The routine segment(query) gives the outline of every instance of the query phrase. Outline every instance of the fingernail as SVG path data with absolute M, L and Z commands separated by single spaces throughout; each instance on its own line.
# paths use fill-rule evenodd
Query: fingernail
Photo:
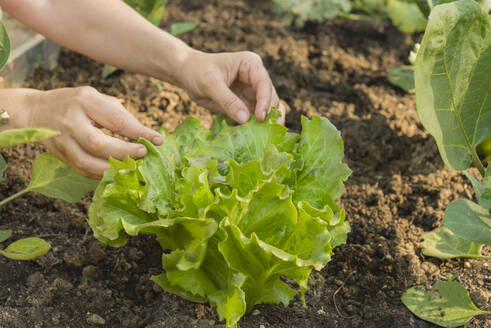
M 249 116 L 247 112 L 243 110 L 240 110 L 237 114 L 237 118 L 240 123 L 244 123 L 247 122 L 248 118 L 248 116 Z
M 159 136 L 155 136 L 152 140 L 153 144 L 158 145 L 159 145 L 163 143 L 163 139 L 162 136 L 158 135 Z
M 142 157 L 146 155 L 147 153 L 147 149 L 144 147 L 139 147 L 138 152 L 137 150 L 137 155 L 138 157 Z

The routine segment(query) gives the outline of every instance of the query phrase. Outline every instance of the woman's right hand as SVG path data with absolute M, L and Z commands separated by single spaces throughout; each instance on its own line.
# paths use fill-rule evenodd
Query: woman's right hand
M 142 136 L 159 146 L 163 141 L 162 136 L 157 132 L 140 124 L 138 120 L 128 112 L 117 98 L 101 94 L 91 87 L 57 89 L 49 91 L 41 91 L 29 89 L 6 89 L 0 91 L 0 103 L 10 114 L 11 120 L 6 128 L 46 127 L 61 133 L 57 136 L 43 141 L 48 150 L 79 173 L 90 178 L 99 179 L 109 167 L 107 160 L 110 156 L 121 160 L 128 155 L 134 158 L 143 157 L 147 151 L 143 145 L 129 142 L 107 135 L 96 126 L 101 126 L 119 135 L 135 140 Z

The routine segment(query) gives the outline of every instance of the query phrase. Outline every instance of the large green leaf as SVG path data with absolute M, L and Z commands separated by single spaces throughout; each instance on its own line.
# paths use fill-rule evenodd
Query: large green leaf
M 484 244 L 491 245 L 491 216 L 488 210 L 471 201 L 462 199 L 458 199 L 450 204 L 446 209 L 443 221 L 443 225 L 447 228 L 454 234 L 469 241 L 479 244 Z
M 424 31 L 426 26 L 427 21 L 425 17 L 421 12 L 418 7 L 414 2 L 401 0 L 387 0 L 387 13 L 393 24 L 401 31 L 407 34 L 411 34 Z
M 311 121 L 302 116 L 302 131 L 298 147 L 295 152 L 296 166 L 293 184 L 290 184 L 294 192 L 293 198 L 295 203 L 301 201 L 307 201 L 320 208 L 338 198 L 342 193 L 344 188 L 343 183 L 351 173 L 347 165 L 341 162 L 344 155 L 344 143 L 338 130 L 325 118 L 314 116 Z
M 59 134 L 60 133 L 46 128 L 25 128 L 23 129 L 11 129 L 0 132 L 0 148 L 17 145 L 25 143 L 34 142 L 40 141 L 44 139 L 50 138 Z
M 0 250 L 0 254 L 8 258 L 16 260 L 31 260 L 42 255 L 43 255 L 49 251 L 51 247 L 51 245 L 45 241 L 39 238 L 35 237 L 31 237 L 16 241 L 11 244 L 4 250 Z
M 491 134 L 491 17 L 482 11 L 479 5 L 474 1 L 463 0 L 434 7 L 417 57 L 415 68 L 416 95 L 418 114 L 424 126 L 435 138 L 442 157 L 446 164 L 454 169 L 465 170 L 473 160 L 476 146 Z M 474 162 L 479 161 L 474 157 Z
M 32 175 L 30 183 L 27 189 L 30 191 L 36 191 L 46 196 L 59 198 L 69 202 L 78 202 L 86 194 L 97 186 L 98 181 L 86 178 L 80 175 L 59 160 L 53 155 L 49 153 L 44 153 L 37 158 L 33 165 Z
M 473 317 L 482 314 L 491 314 L 491 311 L 481 311 L 473 304 L 466 289 L 456 281 L 439 281 L 433 286 L 431 290 L 426 290 L 420 286 L 414 287 L 405 292 L 402 297 L 402 302 L 417 316 L 422 319 L 436 324 L 442 327 L 458 327 L 463 325 Z
M 480 258 L 487 259 L 491 259 L 491 257 L 488 257 L 481 254 L 482 245 L 465 239 L 454 234 L 451 231 L 444 227 L 440 227 L 432 231 L 422 235 L 423 240 L 422 245 L 422 253 L 425 255 L 444 259 L 448 259 L 458 257 Z
M 10 54 L 11 48 L 11 42 L 6 30 L 5 26 L 1 23 L 0 24 L 0 69 L 4 67 L 8 60 Z

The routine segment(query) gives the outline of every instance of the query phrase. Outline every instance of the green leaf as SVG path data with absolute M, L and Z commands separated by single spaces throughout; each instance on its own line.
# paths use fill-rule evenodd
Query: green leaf
M 302 131 L 298 147 L 295 152 L 296 168 L 295 173 L 294 182 L 290 185 L 294 191 L 293 197 L 294 203 L 301 201 L 307 201 L 318 208 L 322 208 L 327 204 L 340 197 L 344 188 L 343 183 L 352 172 L 345 163 L 341 163 L 344 156 L 344 143 L 338 130 L 325 118 L 314 116 L 311 121 L 302 116 Z
M 157 26 L 160 22 L 164 12 L 166 4 L 167 4 L 167 0 L 124 0 L 125 2 L 139 13 L 153 24 Z
M 491 165 L 488 165 L 485 176 L 483 180 L 482 189 L 482 191 L 478 197 L 479 203 L 482 206 L 486 209 L 491 212 Z M 477 196 L 477 191 L 476 194 Z
M 484 244 L 491 245 L 491 216 L 489 211 L 471 201 L 462 199 L 458 199 L 450 204 L 446 209 L 443 221 L 443 225 L 456 235 L 467 240 L 480 244 Z
M 145 188 L 144 183 L 141 182 L 137 169 L 137 161 L 127 156 L 123 161 L 119 161 L 112 158 L 109 158 L 110 170 L 106 171 L 100 184 L 97 188 L 91 205 L 89 209 L 89 224 L 94 232 L 94 236 L 103 242 L 112 246 L 121 246 L 125 244 L 127 239 L 123 232 L 123 223 L 128 226 L 135 226 L 157 220 L 158 218 L 156 213 L 148 213 L 141 209 L 139 205 Z
M 101 74 L 101 78 L 104 79 L 105 79 L 112 75 L 119 70 L 118 68 L 110 65 L 105 64 L 102 69 Z
M 402 297 L 402 301 L 407 308 L 417 316 L 422 319 L 436 324 L 443 327 L 458 327 L 463 325 L 473 317 L 480 314 L 491 313 L 479 310 L 472 302 L 466 289 L 456 281 L 439 281 L 433 286 L 431 290 L 426 290 L 420 286 L 414 287 L 405 292 Z
M 49 153 L 43 153 L 34 162 L 32 171 L 32 175 L 28 190 L 38 192 L 46 196 L 63 199 L 63 200 L 74 203 L 79 201 L 83 196 L 96 187 L 98 181 L 86 178 L 80 175 L 59 160 L 53 155 Z
M 483 180 L 483 185 L 471 174 L 467 171 L 463 172 L 466 177 L 470 180 L 474 190 L 477 199 L 479 204 L 487 210 L 491 211 L 491 166 L 488 165 L 485 176 Z
M 6 64 L 8 60 L 10 54 L 11 48 L 11 42 L 6 30 L 5 26 L 1 23 L 0 24 L 0 69 L 4 67 Z
M 389 72 L 388 78 L 390 83 L 396 86 L 409 93 L 415 93 L 414 71 L 414 67 L 408 65 L 406 66 L 400 66 L 392 69 Z
M 288 133 L 286 128 L 278 124 L 273 122 L 265 124 L 258 121 L 254 116 L 250 121 L 242 125 L 228 128 L 223 130 L 213 139 L 201 147 L 195 147 L 187 153 L 186 158 L 191 164 L 203 168 L 205 163 L 214 160 L 218 162 L 219 171 L 228 171 L 227 167 L 225 162 L 232 157 L 236 162 L 241 163 L 264 157 L 266 146 L 273 145 L 281 152 L 292 152 L 294 146 L 299 136 L 292 133 Z M 279 112 L 275 110 L 269 114 L 269 119 Z
M 16 241 L 11 244 L 4 250 L 0 250 L 0 254 L 8 258 L 15 260 L 31 260 L 42 255 L 43 255 L 49 251 L 51 247 L 51 245 L 45 241 L 39 238 L 34 237 L 30 237 Z
M 138 170 L 145 185 L 139 206 L 143 210 L 149 213 L 153 213 L 157 210 L 159 215 L 166 215 L 175 202 L 174 194 L 175 188 L 175 177 L 172 169 L 172 165 L 164 155 L 150 142 L 144 139 L 138 141 L 147 147 L 147 154 L 142 160 L 138 161 Z
M 195 21 L 191 22 L 181 22 L 175 23 L 170 26 L 170 34 L 177 36 L 191 31 L 195 29 L 200 23 L 199 21 Z
M 11 237 L 12 233 L 12 231 L 10 230 L 0 230 L 0 243 L 6 240 Z
M 422 236 L 423 241 L 421 245 L 423 255 L 446 259 L 461 257 L 476 258 L 491 259 L 490 257 L 482 256 L 481 251 L 483 245 L 464 239 L 452 233 L 451 231 L 444 227 L 440 227 L 430 232 L 426 233 Z
M 407 34 L 411 34 L 424 31 L 426 26 L 427 21 L 425 17 L 420 11 L 418 7 L 415 3 L 411 2 L 407 2 L 402 0 L 387 0 L 387 13 L 393 24 L 402 32 Z
M 0 148 L 19 145 L 24 143 L 35 142 L 50 138 L 54 136 L 59 135 L 61 133 L 45 128 L 27 128 L 23 129 L 11 129 L 0 132 Z
M 476 146 L 491 134 L 491 17 L 483 12 L 476 2 L 463 0 L 434 7 L 417 57 L 415 68 L 416 95 L 418 114 L 423 124 L 435 139 L 444 162 L 453 169 L 462 170 L 467 169 L 472 161 L 480 168 L 479 160 L 475 151 Z
M 429 6 L 429 1 L 427 0 L 415 0 L 415 2 L 424 16 L 427 17 L 429 16 L 431 8 Z M 438 5 L 455 1 L 456 0 L 431 0 L 432 6 L 433 7 L 437 6 Z

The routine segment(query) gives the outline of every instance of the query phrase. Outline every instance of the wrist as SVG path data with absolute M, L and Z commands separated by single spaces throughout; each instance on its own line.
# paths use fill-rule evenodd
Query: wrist
M 161 43 L 162 47 L 160 51 L 161 55 L 153 56 L 155 63 L 153 66 L 157 67 L 152 76 L 161 80 L 165 81 L 182 88 L 184 85 L 183 69 L 190 58 L 201 52 L 192 48 L 179 39 L 176 38 L 164 32 L 164 39 Z
M 33 99 L 40 91 L 29 89 L 22 89 L 6 89 L 0 90 L 0 109 L 4 110 L 8 113 L 9 119 L 8 123 L 0 126 L 0 131 L 11 129 L 17 129 L 30 127 L 31 123 L 32 109 L 35 102 Z

